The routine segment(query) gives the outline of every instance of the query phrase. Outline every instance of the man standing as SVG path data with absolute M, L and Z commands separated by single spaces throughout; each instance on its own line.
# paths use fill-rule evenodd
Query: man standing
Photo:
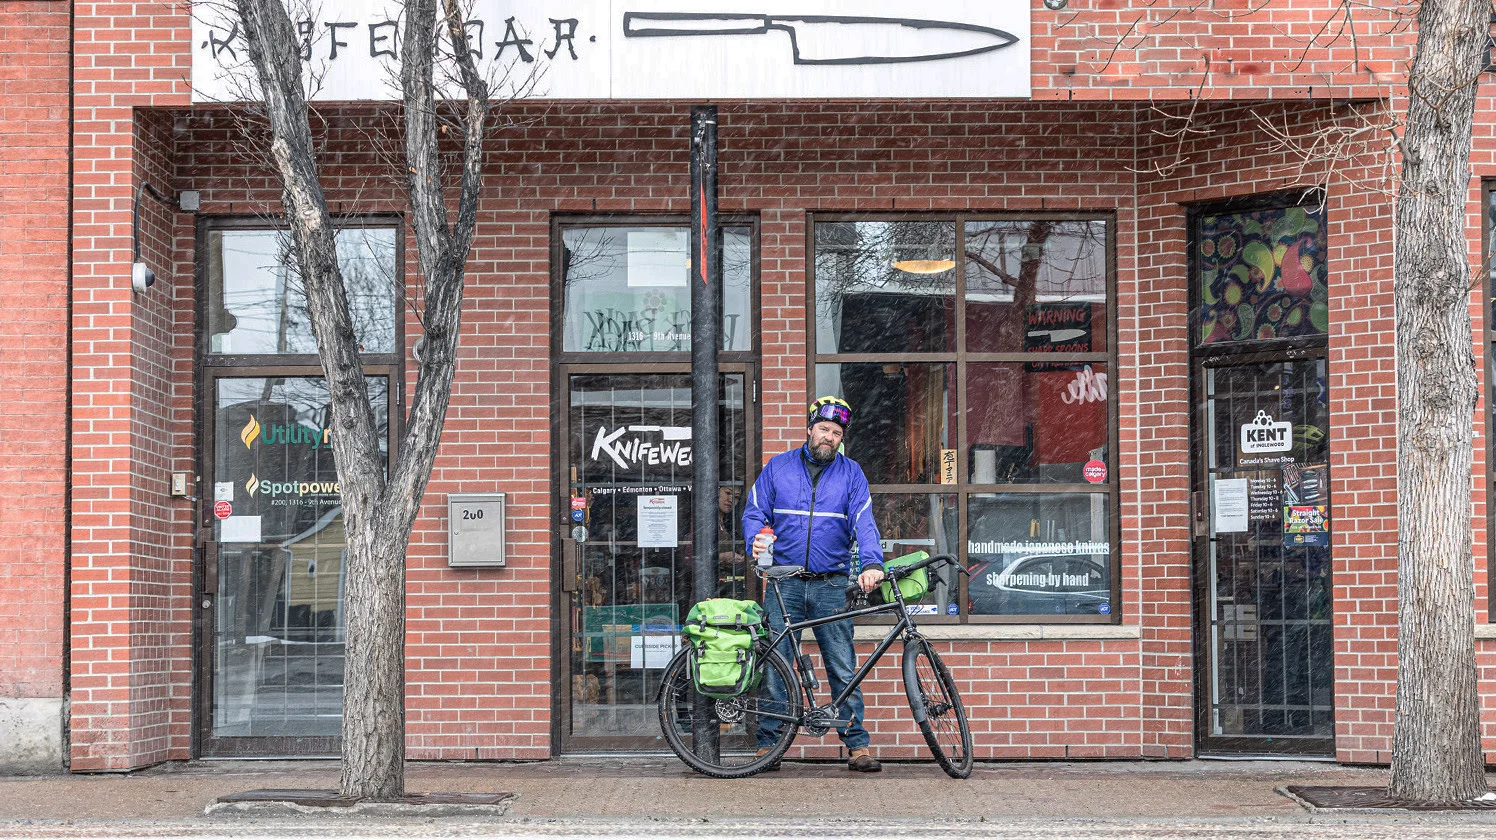
M 851 408 L 844 400 L 827 396 L 812 402 L 807 421 L 807 440 L 803 446 L 770 459 L 750 491 L 742 522 L 746 541 L 751 541 L 755 561 L 768 544 L 758 533 L 766 524 L 774 530 L 773 555 L 775 564 L 805 566 L 805 574 L 780 581 L 784 610 L 769 590 L 764 604 L 772 630 L 777 633 L 784 628 L 783 614 L 787 608 L 791 623 L 843 613 L 853 538 L 859 547 L 862 570 L 857 580 L 864 592 L 871 592 L 884 578 L 879 534 L 872 515 L 868 482 L 859 464 L 838 451 L 851 420 Z M 834 696 L 839 695 L 856 671 L 852 621 L 848 619 L 813 628 Z M 879 772 L 881 765 L 869 752 L 870 737 L 862 723 L 864 707 L 860 688 L 852 693 L 837 716 L 852 722 L 838 732 L 849 752 L 848 769 L 863 772 Z M 781 721 L 760 720 L 757 738 L 761 753 L 774 741 Z M 787 689 L 772 674 L 767 687 L 771 700 L 784 701 Z M 794 660 L 794 644 L 787 635 L 778 649 L 788 663 Z

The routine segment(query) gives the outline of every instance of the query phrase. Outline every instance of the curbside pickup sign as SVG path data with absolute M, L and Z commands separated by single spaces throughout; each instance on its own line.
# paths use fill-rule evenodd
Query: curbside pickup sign
M 1240 449 L 1243 454 L 1286 452 L 1292 448 L 1293 436 L 1293 425 L 1288 422 L 1277 422 L 1265 411 L 1259 411 L 1253 421 L 1242 425 L 1240 429 Z

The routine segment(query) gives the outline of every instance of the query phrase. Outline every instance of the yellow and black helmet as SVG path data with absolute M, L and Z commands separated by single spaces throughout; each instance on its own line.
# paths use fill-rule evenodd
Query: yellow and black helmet
M 807 421 L 807 426 L 814 426 L 817 422 L 826 421 L 837 423 L 845 429 L 850 425 L 852 418 L 851 406 L 843 399 L 833 396 L 823 396 L 818 398 L 810 404 Z

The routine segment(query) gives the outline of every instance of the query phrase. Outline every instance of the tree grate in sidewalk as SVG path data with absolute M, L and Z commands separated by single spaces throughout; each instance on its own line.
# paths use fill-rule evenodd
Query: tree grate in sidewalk
M 1489 801 L 1443 804 L 1401 799 L 1387 795 L 1386 787 L 1358 786 L 1314 786 L 1292 785 L 1277 788 L 1279 792 L 1310 810 L 1332 810 L 1347 809 L 1431 811 L 1496 811 L 1496 797 Z
M 344 796 L 334 789 L 259 789 L 218 797 L 217 802 L 223 804 L 256 803 L 279 803 L 311 808 L 325 808 L 352 807 L 367 801 L 358 797 Z M 388 803 L 409 806 L 495 806 L 504 804 L 515 796 L 511 793 L 432 793 L 428 794 L 409 794 Z

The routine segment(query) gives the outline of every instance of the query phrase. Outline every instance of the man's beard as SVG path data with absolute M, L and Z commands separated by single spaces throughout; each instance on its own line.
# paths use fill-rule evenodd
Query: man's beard
M 811 445 L 810 449 L 810 453 L 813 459 L 818 463 L 824 464 L 829 463 L 835 458 L 836 452 L 836 448 L 830 444 Z

